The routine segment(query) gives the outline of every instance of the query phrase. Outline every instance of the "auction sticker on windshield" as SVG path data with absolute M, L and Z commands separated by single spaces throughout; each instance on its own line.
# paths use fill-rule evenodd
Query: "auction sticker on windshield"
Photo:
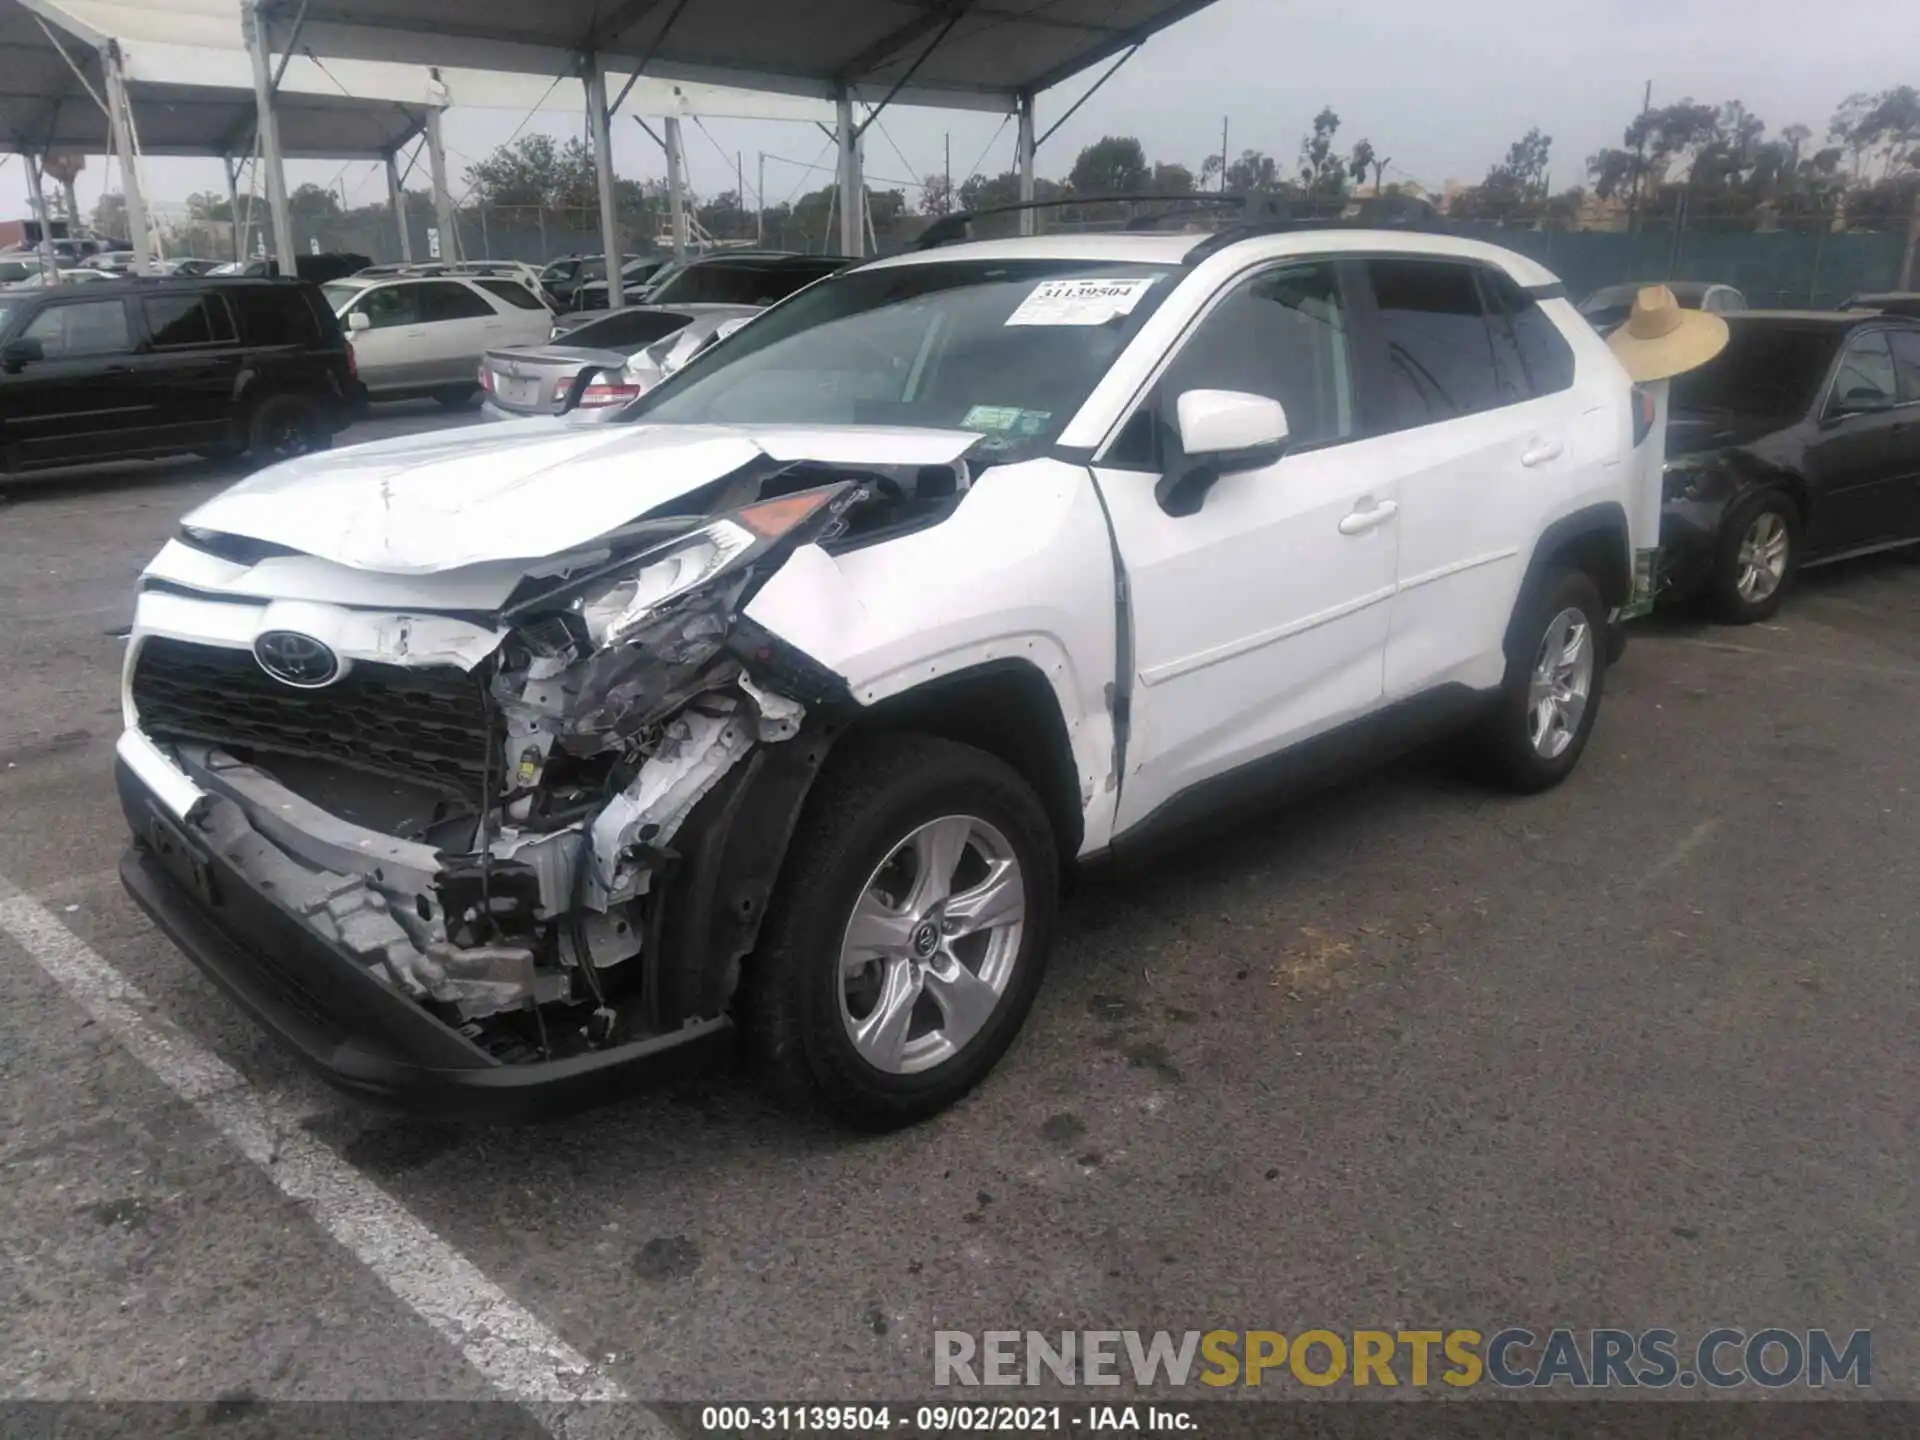
M 1006 326 L 1095 326 L 1130 313 L 1158 277 L 1151 276 L 1143 278 L 1083 278 L 1051 280 L 1040 283 L 1006 320 Z

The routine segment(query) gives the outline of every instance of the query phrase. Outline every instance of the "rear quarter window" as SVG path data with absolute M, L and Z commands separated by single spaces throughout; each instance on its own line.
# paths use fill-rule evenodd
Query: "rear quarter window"
M 1570 389 L 1574 381 L 1575 359 L 1571 346 L 1541 305 L 1509 276 L 1499 270 L 1485 273 L 1497 303 L 1507 314 L 1531 395 L 1542 396 Z
M 254 346 L 315 345 L 321 343 L 324 333 L 306 291 L 296 287 L 275 285 L 253 285 L 233 288 L 227 297 L 237 317 L 242 342 Z
M 492 295 L 519 309 L 539 310 L 546 307 L 524 286 L 515 281 L 496 278 L 477 278 L 473 282 Z

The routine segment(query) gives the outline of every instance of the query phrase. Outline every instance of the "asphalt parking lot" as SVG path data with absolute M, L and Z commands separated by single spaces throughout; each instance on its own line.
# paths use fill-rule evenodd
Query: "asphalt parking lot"
M 916 1397 L 930 1393 L 935 1329 L 1667 1326 L 1695 1336 L 1713 1326 L 1873 1329 L 1875 1392 L 1914 1396 L 1920 1309 L 1920 1222 L 1914 1199 L 1920 759 L 1920 563 L 1885 557 L 1809 577 L 1773 624 L 1739 631 L 1667 622 L 1640 634 L 1611 677 L 1594 746 L 1568 786 L 1530 801 L 1488 798 L 1428 758 L 1326 793 L 1186 854 L 1146 881 L 1082 887 L 1028 1032 L 982 1090 L 932 1125 L 878 1140 L 793 1123 L 729 1076 L 540 1129 L 464 1131 L 363 1110 L 311 1082 L 148 927 L 112 874 L 124 837 L 110 779 L 121 643 L 137 571 L 192 503 L 234 478 L 196 461 L 0 487 L 0 902 L 54 918 L 28 943 L 0 928 L 0 1395 L 135 1399 L 485 1397 L 493 1384 L 454 1342 L 429 1282 L 369 1267 L 269 1171 L 280 1151 L 334 1156 L 627 1394 L 640 1399 Z M 259 1164 L 158 1078 L 60 982 L 76 955 L 99 957 L 138 992 L 112 990 L 156 1034 L 183 1033 L 294 1122 Z M 446 423 L 431 409 L 389 415 L 347 438 Z

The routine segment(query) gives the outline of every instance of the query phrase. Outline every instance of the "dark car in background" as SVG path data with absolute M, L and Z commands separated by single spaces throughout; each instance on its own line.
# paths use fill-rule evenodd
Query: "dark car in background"
M 540 273 L 539 280 L 542 287 L 561 309 L 578 308 L 575 303 L 577 290 L 585 283 L 605 280 L 607 271 L 605 255 L 573 255 L 559 258 L 548 263 Z M 623 257 L 623 265 L 637 257 Z
M 1580 312 L 1604 337 L 1628 319 L 1637 291 L 1648 286 L 1663 285 L 1672 292 L 1681 308 L 1705 310 L 1711 313 L 1728 314 L 1748 309 L 1743 293 L 1730 285 L 1700 281 L 1640 281 L 1607 286 L 1593 292 L 1579 307 Z
M 622 293 L 629 303 L 639 303 L 655 277 L 672 263 L 667 257 L 631 258 L 621 268 Z M 575 288 L 568 308 L 577 311 L 607 309 L 609 292 L 603 268 L 599 275 L 582 280 Z
M 1671 381 L 1662 531 L 1664 577 L 1669 594 L 1702 597 L 1720 618 L 1740 624 L 1772 615 L 1797 568 L 1920 541 L 1920 322 L 1874 312 L 1747 312 L 1728 316 L 1730 343 L 1714 360 Z
M 577 378 L 586 370 L 620 372 L 595 382 L 582 392 L 577 402 L 580 413 L 607 412 L 637 398 L 700 351 L 760 312 L 753 306 L 697 305 L 675 308 L 631 307 L 599 316 L 545 345 L 491 348 L 480 364 L 479 377 L 489 418 L 503 419 L 560 413 Z
M 116 280 L 0 294 L 0 472 L 14 474 L 47 467 L 191 453 L 275 460 L 326 447 L 354 414 L 362 398 L 348 341 L 317 288 L 306 282 L 209 277 Z

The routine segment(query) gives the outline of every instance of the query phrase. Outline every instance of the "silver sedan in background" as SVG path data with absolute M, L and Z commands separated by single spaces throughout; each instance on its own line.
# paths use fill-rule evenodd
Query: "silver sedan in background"
M 484 410 L 491 419 L 509 419 L 560 413 L 570 389 L 585 370 L 618 371 L 600 377 L 583 391 L 576 412 L 591 418 L 609 416 L 647 391 L 717 339 L 733 332 L 760 312 L 760 306 L 697 304 L 671 307 L 629 307 L 569 329 L 544 346 L 511 346 L 489 349 L 480 365 L 478 379 L 486 398 Z

